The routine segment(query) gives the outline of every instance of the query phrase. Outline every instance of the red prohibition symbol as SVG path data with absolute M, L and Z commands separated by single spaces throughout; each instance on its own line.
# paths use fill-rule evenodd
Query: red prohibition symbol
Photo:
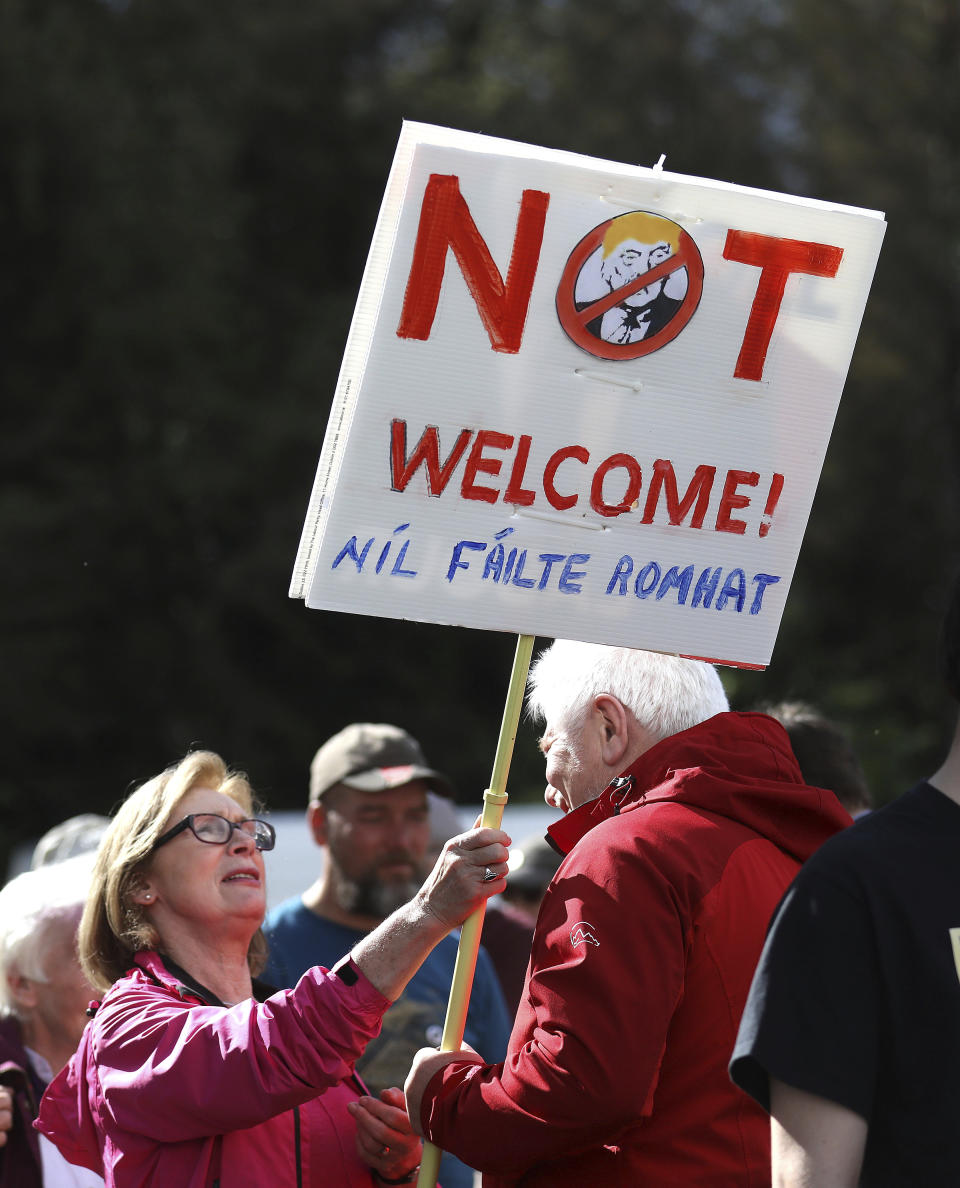
M 597 226 L 577 244 L 566 263 L 556 294 L 557 315 L 564 331 L 575 344 L 595 357 L 611 360 L 630 360 L 652 353 L 676 338 L 694 315 L 702 294 L 704 264 L 694 239 L 674 221 L 650 212 L 637 211 L 615 217 Z

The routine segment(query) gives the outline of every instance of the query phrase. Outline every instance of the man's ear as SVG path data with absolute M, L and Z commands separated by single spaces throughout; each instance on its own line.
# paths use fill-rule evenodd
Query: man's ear
M 37 983 L 32 979 L 27 977 L 14 968 L 6 974 L 6 978 L 10 996 L 17 1007 L 25 1011 L 33 1010 L 37 1004 L 37 993 L 36 989 Z
M 308 806 L 307 813 L 307 824 L 313 838 L 317 845 L 327 845 L 327 816 L 326 811 L 322 803 L 313 803 Z
M 600 694 L 594 698 L 593 708 L 598 717 L 598 724 L 600 731 L 600 753 L 605 764 L 612 768 L 621 768 L 629 743 L 629 722 L 626 709 L 618 699 L 608 694 Z

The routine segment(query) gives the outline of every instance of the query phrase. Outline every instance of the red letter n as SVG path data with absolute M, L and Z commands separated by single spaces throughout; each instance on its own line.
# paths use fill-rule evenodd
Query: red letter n
M 431 175 L 424 193 L 415 248 L 397 333 L 398 337 L 425 340 L 429 337 L 437 308 L 448 248 L 452 249 L 494 349 L 506 353 L 517 353 L 520 348 L 526 314 L 539 259 L 549 194 L 533 190 L 523 190 L 510 263 L 505 284 L 460 192 L 458 178 L 452 175 Z
M 757 381 L 761 379 L 766 355 L 783 297 L 787 280 L 791 273 L 802 273 L 823 277 L 835 277 L 844 249 L 834 246 L 774 237 L 733 229 L 728 232 L 723 254 L 724 258 L 758 267 L 762 270 L 734 373 L 734 377 Z

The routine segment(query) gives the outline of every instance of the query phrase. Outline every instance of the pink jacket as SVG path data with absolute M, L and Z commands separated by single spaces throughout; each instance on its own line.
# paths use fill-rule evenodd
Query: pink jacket
M 340 961 L 333 971 L 310 968 L 294 989 L 282 991 L 260 1003 L 249 1000 L 231 1008 L 207 1005 L 201 995 L 168 971 L 157 953 L 137 954 L 137 966 L 111 987 L 84 1034 L 77 1052 L 45 1091 L 36 1126 L 58 1146 L 68 1160 L 101 1173 L 109 1186 L 169 1185 L 178 1188 L 260 1188 L 269 1184 L 342 1185 L 346 1188 L 371 1188 L 372 1174 L 354 1152 L 355 1125 L 345 1106 L 363 1091 L 352 1075 L 353 1062 L 380 1027 L 381 1016 L 390 1004 L 350 961 Z

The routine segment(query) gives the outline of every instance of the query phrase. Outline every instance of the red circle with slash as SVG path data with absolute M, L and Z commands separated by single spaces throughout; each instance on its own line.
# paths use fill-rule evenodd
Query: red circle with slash
M 574 343 L 595 357 L 612 360 L 628 360 L 644 356 L 658 350 L 676 338 L 689 322 L 697 308 L 702 294 L 704 268 L 701 256 L 694 239 L 680 227 L 677 252 L 622 287 L 584 305 L 575 300 L 576 286 L 585 263 L 602 245 L 606 233 L 612 224 L 625 216 L 620 215 L 597 226 L 579 242 L 569 257 L 557 288 L 556 303 L 558 318 L 565 332 Z M 633 343 L 611 343 L 587 328 L 589 324 L 639 290 L 671 275 L 684 268 L 687 274 L 687 290 L 677 310 L 665 325 L 653 333 Z M 653 215 L 665 222 L 672 222 L 659 215 Z

